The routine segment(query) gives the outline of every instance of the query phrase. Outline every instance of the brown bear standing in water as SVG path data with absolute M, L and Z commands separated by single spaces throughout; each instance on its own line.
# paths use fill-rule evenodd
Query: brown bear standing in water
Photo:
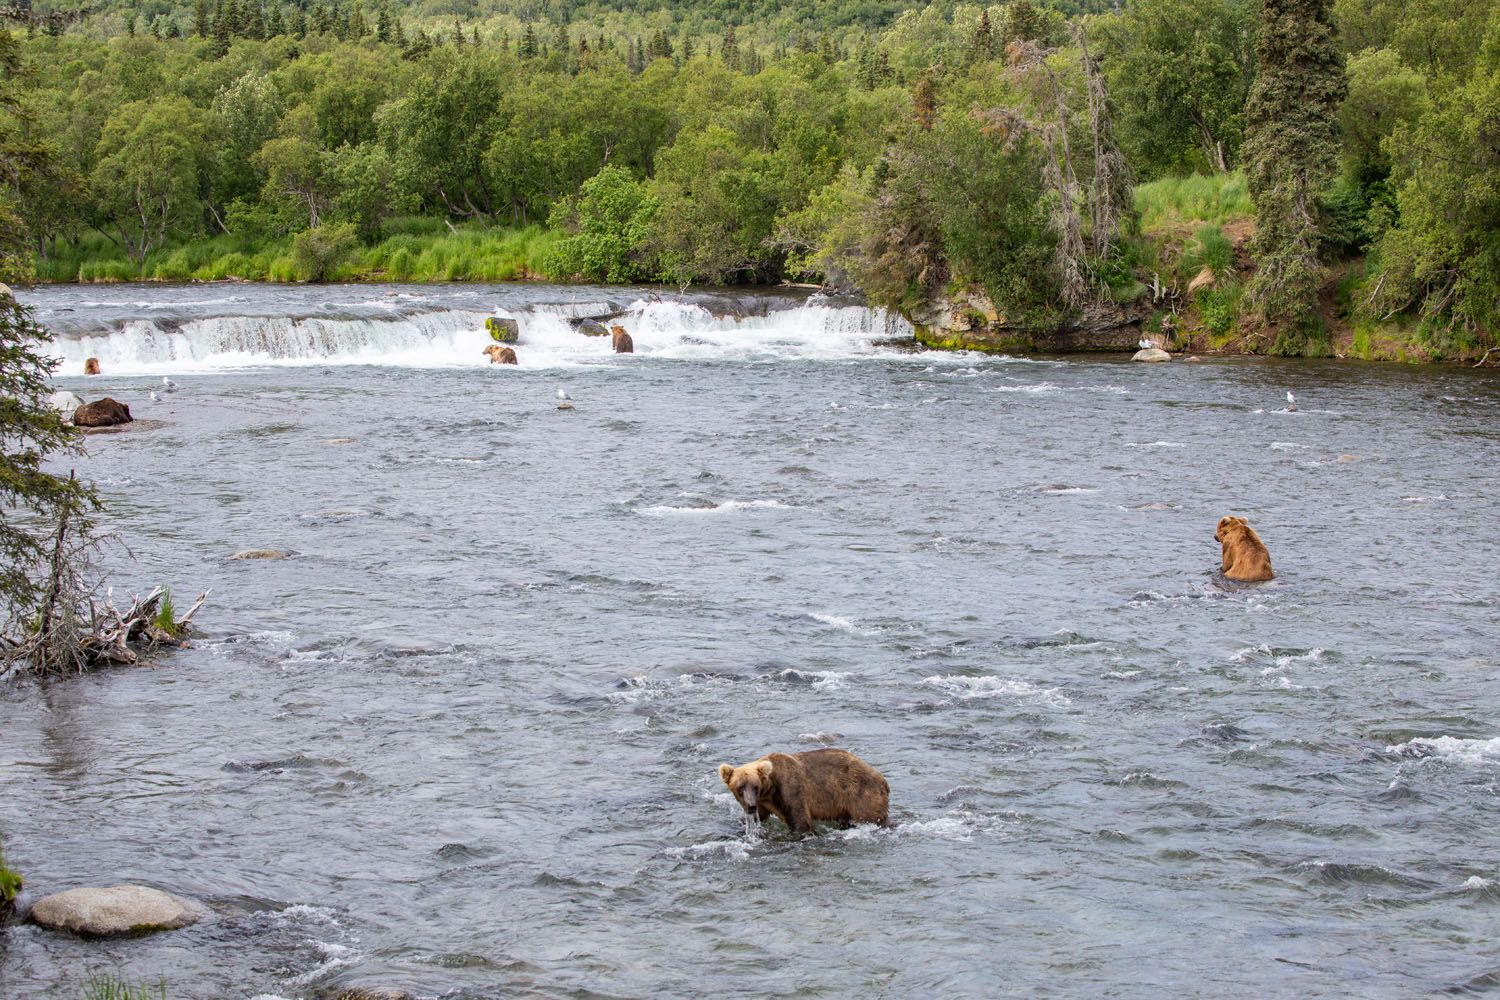
M 612 342 L 614 353 L 633 353 L 633 340 L 626 330 L 622 326 L 616 325 L 611 327 Z
M 1222 544 L 1222 568 L 1225 577 L 1232 580 L 1249 582 L 1270 580 L 1274 578 L 1268 550 L 1254 530 L 1249 527 L 1245 518 L 1225 516 L 1218 523 L 1214 538 Z
M 485 348 L 483 353 L 489 357 L 491 364 L 507 364 L 514 365 L 518 364 L 516 352 L 511 348 L 497 344 L 493 344 Z
M 791 754 L 773 753 L 739 767 L 722 763 L 718 772 L 746 813 L 764 821 L 770 814 L 778 817 L 798 836 L 812 831 L 815 822 L 829 822 L 845 826 L 861 823 L 888 824 L 889 785 L 878 771 L 847 751 L 829 748 Z

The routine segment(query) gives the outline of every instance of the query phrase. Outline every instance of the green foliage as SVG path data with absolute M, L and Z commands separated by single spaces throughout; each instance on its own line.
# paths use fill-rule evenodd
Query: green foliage
M 1205 224 L 1198 228 L 1193 239 L 1186 248 L 1181 258 L 1180 276 L 1189 279 L 1204 268 L 1208 268 L 1216 278 L 1224 278 L 1231 270 L 1234 263 L 1234 245 L 1217 224 Z
M 0 849 L 0 918 L 4 917 L 12 910 L 15 900 L 23 885 L 23 881 L 18 874 L 6 866 L 2 849 Z
M 607 166 L 583 184 L 576 202 L 565 203 L 556 228 L 571 233 L 558 241 L 547 261 L 548 272 L 564 276 L 578 276 L 587 280 L 621 283 L 646 279 L 652 272 L 645 252 L 659 211 L 659 201 L 648 193 L 645 186 L 620 167 Z
M 176 616 L 176 611 L 171 594 L 170 589 L 164 589 L 157 605 L 157 610 L 152 622 L 155 627 L 170 637 L 177 637 L 180 633 L 180 628 Z
M 323 226 L 318 226 L 297 234 L 292 243 L 292 258 L 300 280 L 318 283 L 330 280 L 353 259 L 358 247 L 358 240 L 354 226 L 348 222 Z
M 1316 200 L 1332 176 L 1338 153 L 1337 113 L 1346 91 L 1342 53 L 1338 50 L 1331 15 L 1331 0 L 1262 0 L 1262 30 L 1257 47 L 1257 74 L 1247 109 L 1248 132 L 1244 151 L 1247 178 L 1257 209 L 1257 227 L 1252 247 L 1258 270 L 1246 294 L 1253 309 L 1268 322 L 1289 324 L 1299 332 L 1283 332 L 1282 336 L 1304 339 L 1316 318 L 1317 290 L 1321 277 Z
M 1219 284 L 1212 288 L 1200 290 L 1197 295 L 1197 305 L 1199 321 L 1202 328 L 1210 337 L 1210 343 L 1217 348 L 1237 332 L 1240 304 L 1244 286 L 1232 281 Z
M 1119 17 L 1099 19 L 1100 54 L 1118 110 L 1121 143 L 1137 176 L 1151 178 L 1198 171 L 1226 170 L 1237 164 L 1245 130 L 1245 105 L 1254 74 L 1257 27 L 1251 0 L 1144 0 L 1128 5 Z
M 82 1000 L 168 1000 L 165 982 L 158 983 L 155 987 L 139 984 L 134 984 L 122 978 L 107 974 L 94 974 L 85 984 Z
M 60 470 L 57 463 L 78 451 L 82 435 L 48 405 L 51 377 L 57 362 L 44 353 L 52 337 L 33 320 L 30 312 L 9 295 L 0 294 L 0 504 L 7 512 L 0 520 L 0 597 L 4 598 L 8 620 L 0 624 L 10 639 L 16 629 L 24 629 L 47 600 L 46 588 L 55 524 L 67 517 L 81 533 L 86 529 L 88 513 L 99 506 L 93 489 Z
M 1254 209 L 1243 173 L 1194 174 L 1182 177 L 1169 177 L 1135 186 L 1133 200 L 1143 230 L 1151 231 L 1178 223 L 1206 222 L 1221 225 L 1232 221 L 1253 217 Z
M 1426 88 L 1419 74 L 1403 65 L 1398 53 L 1389 49 L 1368 49 L 1350 57 L 1347 64 L 1348 94 L 1340 111 L 1342 138 L 1341 162 L 1345 179 L 1354 185 L 1367 186 L 1384 180 L 1392 169 L 1388 142 L 1396 129 L 1408 127 L 1420 118 L 1426 107 Z

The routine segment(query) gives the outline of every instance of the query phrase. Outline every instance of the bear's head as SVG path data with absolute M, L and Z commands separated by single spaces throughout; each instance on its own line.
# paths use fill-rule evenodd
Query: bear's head
M 769 759 L 760 759 L 739 767 L 726 764 L 720 764 L 719 773 L 721 778 L 747 813 L 755 813 L 758 802 L 770 791 L 773 766 Z
M 1233 535 L 1241 533 L 1241 530 L 1249 525 L 1245 518 L 1230 516 L 1224 516 L 1218 523 L 1215 534 L 1215 540 L 1221 543 Z

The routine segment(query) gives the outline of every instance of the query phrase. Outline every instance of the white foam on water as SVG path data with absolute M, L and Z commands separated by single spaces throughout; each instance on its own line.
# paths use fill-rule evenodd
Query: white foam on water
M 1427 503 L 1447 501 L 1449 499 L 1446 495 L 1438 493 L 1431 496 L 1405 496 L 1400 499 L 1404 502 L 1415 503 Z
M 322 961 L 318 965 L 307 971 L 291 978 L 289 982 L 298 985 L 305 985 L 313 982 L 336 969 L 352 965 L 362 959 L 363 955 L 350 946 L 329 942 L 311 940 L 307 942 L 318 952 Z
M 64 372 L 81 370 L 84 359 L 98 356 L 105 374 L 158 374 L 274 366 L 364 365 L 423 368 L 487 368 L 499 378 L 519 370 L 630 363 L 614 354 L 610 338 L 582 336 L 568 320 L 587 314 L 608 312 L 608 303 L 559 304 L 518 310 L 439 309 L 426 312 L 396 310 L 389 300 L 351 304 L 348 317 L 224 316 L 189 319 L 178 324 L 152 319 L 132 319 L 111 330 L 60 335 L 53 348 L 62 354 Z M 891 359 L 905 357 L 878 342 L 909 339 L 914 331 L 904 319 L 885 311 L 813 300 L 761 316 L 717 317 L 699 305 L 679 300 L 636 300 L 610 321 L 629 330 L 636 358 L 747 361 Z M 483 326 L 490 315 L 518 321 L 517 366 L 490 365 L 481 352 L 492 342 Z
M 1472 765 L 1500 764 L 1500 737 L 1488 739 L 1472 739 L 1441 736 L 1431 738 L 1419 737 L 1400 744 L 1386 746 L 1387 751 L 1405 756 L 1424 759 L 1436 759 Z
M 983 390 L 988 392 L 1005 393 L 1048 394 L 1061 391 L 1061 387 L 1051 383 L 1044 382 L 1034 384 L 998 386 Z
M 1004 821 L 997 817 L 983 814 L 970 810 L 958 810 L 932 819 L 904 822 L 892 828 L 895 835 L 902 838 L 922 837 L 964 842 L 971 842 L 977 836 L 1004 828 Z
M 1270 449 L 1280 451 L 1303 450 L 1310 446 L 1294 442 L 1278 442 L 1270 443 Z
M 1098 488 L 1055 486 L 1050 487 L 1040 487 L 1034 491 L 1046 495 L 1066 495 L 1089 494 L 1099 492 Z
M 1186 447 L 1185 443 L 1162 440 L 1146 443 L 1126 443 L 1123 447 L 1132 448 L 1144 448 L 1149 449 L 1168 448 L 1173 449 Z
M 1478 876 L 1471 876 L 1459 887 L 1466 890 L 1485 890 L 1493 887 L 1497 884 L 1494 880 Z
M 707 858 L 723 858 L 730 861 L 741 862 L 749 859 L 751 846 L 746 840 L 736 838 L 708 841 L 675 848 L 665 849 L 663 853 L 667 856 L 685 860 L 701 860 Z
M 690 505 L 686 506 L 656 505 L 638 509 L 636 513 L 646 516 L 658 517 L 663 516 L 719 514 L 750 510 L 775 509 L 794 510 L 802 508 L 773 499 L 743 500 L 731 500 L 707 506 Z
M 878 628 L 863 626 L 854 620 L 840 616 L 816 612 L 810 612 L 809 617 L 832 628 L 859 635 L 876 635 L 881 634 L 882 630 Z
M 1039 702 L 1059 708 L 1071 705 L 1071 700 L 1057 688 L 1043 688 L 1022 680 L 989 676 L 955 675 L 940 675 L 924 678 L 919 682 L 923 685 L 936 688 L 948 696 L 963 701 L 1002 698 Z
M 814 690 L 823 691 L 841 690 L 846 686 L 847 678 L 854 675 L 850 672 L 824 671 L 810 671 L 790 669 L 778 673 L 777 677 L 786 680 L 796 680 L 811 679 L 810 685 Z

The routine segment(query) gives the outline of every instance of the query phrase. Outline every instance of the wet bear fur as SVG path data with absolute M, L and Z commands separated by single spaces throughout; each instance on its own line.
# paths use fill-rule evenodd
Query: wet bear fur
M 813 832 L 814 823 L 823 822 L 846 826 L 863 823 L 888 824 L 889 785 L 877 770 L 845 750 L 828 748 L 792 754 L 773 753 L 739 767 L 722 763 L 718 773 L 746 813 L 754 813 L 761 822 L 771 815 L 777 816 L 797 835 Z
M 518 364 L 516 352 L 511 348 L 497 344 L 493 344 L 485 348 L 483 353 L 489 357 L 491 364 L 507 364 L 514 365 Z
M 1224 576 L 1228 579 L 1247 582 L 1266 581 L 1274 578 L 1268 550 L 1256 532 L 1248 526 L 1246 519 L 1233 516 L 1225 516 L 1219 521 L 1214 538 L 1222 544 L 1222 567 Z

